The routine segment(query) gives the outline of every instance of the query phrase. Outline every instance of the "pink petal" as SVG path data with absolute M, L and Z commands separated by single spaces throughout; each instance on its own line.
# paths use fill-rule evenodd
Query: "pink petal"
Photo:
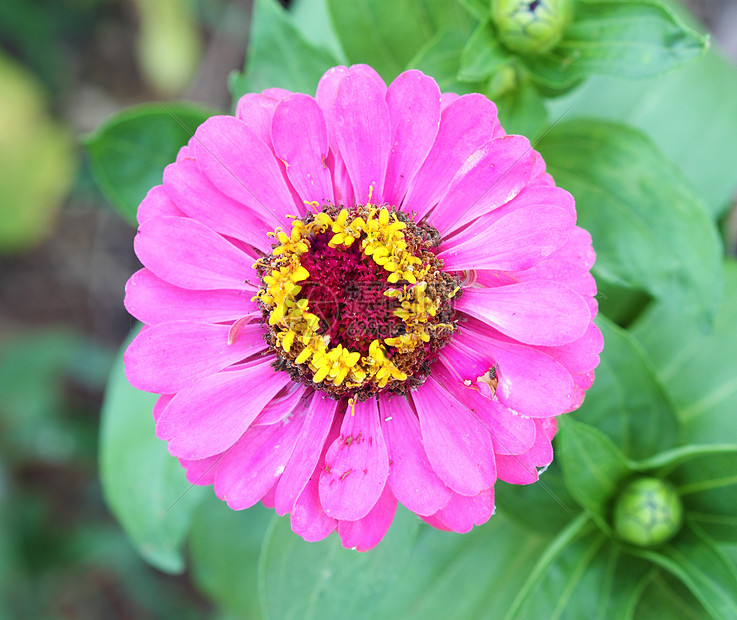
M 524 415 L 534 417 L 549 417 L 567 411 L 573 399 L 574 385 L 571 375 L 566 368 L 545 352 L 532 347 L 511 342 L 500 335 L 494 338 L 493 331 L 474 321 L 470 321 L 459 331 L 451 344 L 457 349 L 463 347 L 466 356 L 478 358 L 481 351 L 492 355 L 495 360 L 497 385 L 496 396 L 502 404 Z
M 446 194 L 428 217 L 428 221 L 443 235 L 447 235 L 482 215 L 507 203 L 520 193 L 528 183 L 534 164 L 534 153 L 527 139 L 521 136 L 506 136 L 491 141 L 482 146 L 465 161 L 454 177 Z
M 541 206 L 513 211 L 491 222 L 490 215 L 478 220 L 462 233 L 442 245 L 438 257 L 444 261 L 444 269 L 454 271 L 473 269 L 482 269 L 512 271 L 528 269 L 563 245 L 567 240 L 575 223 L 575 213 L 555 206 Z
M 546 467 L 553 459 L 553 454 L 551 442 L 552 437 L 548 432 L 553 428 L 543 420 L 536 420 L 536 440 L 532 448 L 524 454 L 507 456 L 503 455 L 497 455 L 497 472 L 499 479 L 512 484 L 531 484 L 539 478 L 537 467 Z
M 306 409 L 309 403 L 310 390 L 304 386 L 294 383 L 289 384 L 267 404 L 254 422 L 254 425 L 269 425 L 283 423 L 286 417 L 294 415 L 301 415 L 299 410 Z
M 567 243 L 545 259 L 529 269 L 515 274 L 517 280 L 522 281 L 541 279 L 555 280 L 563 282 L 570 288 L 583 296 L 595 296 L 597 291 L 596 283 L 589 271 L 595 260 L 595 255 L 592 245 L 590 234 L 583 229 L 575 226 Z
M 419 416 L 423 442 L 429 461 L 436 473 L 445 484 L 458 493 L 465 495 L 475 495 L 492 486 L 496 478 L 492 445 L 489 433 L 475 417 L 432 378 L 428 378 L 420 388 L 411 394 Z
M 195 460 L 179 459 L 180 464 L 186 469 L 186 477 L 190 484 L 200 486 L 207 486 L 213 484 L 215 480 L 215 476 L 218 469 L 218 465 L 224 454 L 218 454 L 207 458 Z
M 434 528 L 443 531 L 448 532 L 452 531 L 449 527 L 444 524 L 437 516 L 433 515 L 429 516 L 421 516 L 421 519 Z
M 386 483 L 389 468 L 387 449 L 381 429 L 376 398 L 355 404 L 355 415 L 349 406 L 342 423 L 340 436 L 332 443 L 325 457 L 326 467 L 320 476 L 319 487 L 321 502 L 326 513 L 336 519 L 354 521 L 366 516 L 379 499 Z
M 271 128 L 272 120 L 277 104 L 292 93 L 282 89 L 269 89 L 276 92 L 250 93 L 242 96 L 238 102 L 235 116 L 246 124 L 260 140 L 271 147 Z
M 304 489 L 297 500 L 291 513 L 291 527 L 294 532 L 309 542 L 321 540 L 326 537 L 336 529 L 337 521 L 325 513 L 320 500 L 319 485 L 320 474 L 325 469 L 325 456 L 329 447 L 339 435 L 341 418 L 336 415 L 326 441 L 322 448 L 321 455 L 316 468 L 312 473 Z
M 252 426 L 232 447 L 227 450 L 218 467 L 214 486 L 216 495 L 228 503 L 229 507 L 239 510 L 251 507 L 265 496 L 277 482 L 290 458 L 304 421 L 304 410 L 283 423 L 265 426 Z
M 383 200 L 384 179 L 391 147 L 391 127 L 388 108 L 382 91 L 372 78 L 363 73 L 351 73 L 340 82 L 332 112 L 335 125 L 335 141 L 351 180 L 356 201 L 360 204 L 366 204 L 370 200 L 375 204 L 381 204 Z
M 448 504 L 434 515 L 451 530 L 460 533 L 470 532 L 475 525 L 481 525 L 487 522 L 494 512 L 494 489 L 490 488 L 477 495 L 469 497 L 453 493 Z
M 325 448 L 325 443 L 333 423 L 336 411 L 337 402 L 327 399 L 320 393 L 315 393 L 307 411 L 305 422 L 293 453 L 277 486 L 275 501 L 276 512 L 281 515 L 292 511 L 298 498 L 302 493 L 315 469 Z
M 337 530 L 344 548 L 354 549 L 360 552 L 368 551 L 376 546 L 381 541 L 391 525 L 396 512 L 397 500 L 393 495 L 388 484 L 379 499 L 369 513 L 361 519 L 354 521 L 339 521 Z
M 164 172 L 164 186 L 181 210 L 188 216 L 199 221 L 217 233 L 239 239 L 265 253 L 270 253 L 272 249 L 271 240 L 266 234 L 282 223 L 276 217 L 252 210 L 222 193 L 204 176 L 195 161 L 186 160 L 181 162 L 167 166 Z
M 125 306 L 129 313 L 144 323 L 150 325 L 177 320 L 195 320 L 214 323 L 234 320 L 245 315 L 262 316 L 256 302 L 250 301 L 257 289 L 233 290 L 222 290 L 200 291 L 176 287 L 159 278 L 146 268 L 134 273 L 125 285 Z
M 500 403 L 484 395 L 475 379 L 465 382 L 451 369 L 445 357 L 433 367 L 434 376 L 443 388 L 449 392 L 475 416 L 491 435 L 494 453 L 511 454 L 517 454 L 525 452 L 531 448 L 535 440 L 535 425 L 532 419 L 511 410 Z
M 163 411 L 172 399 L 174 396 L 174 394 L 164 394 L 159 397 L 156 402 L 153 408 L 152 414 L 155 422 L 157 422 Z
M 160 278 L 171 284 L 187 289 L 205 290 L 220 289 L 252 289 L 253 285 L 244 284 L 246 280 L 255 283 L 259 282 L 258 274 L 252 267 L 253 259 L 245 254 L 212 230 L 192 219 L 166 216 L 153 218 L 141 224 L 134 240 L 135 251 L 141 262 Z
M 228 345 L 228 325 L 214 325 L 189 321 L 176 321 L 156 325 L 140 332 L 128 347 L 124 355 L 126 375 L 131 385 L 141 390 L 160 393 L 175 393 L 196 380 L 212 374 L 265 349 L 267 345 L 263 338 L 263 328 L 259 325 L 250 325 L 243 329 L 239 338 L 233 345 Z
M 324 74 L 318 84 L 315 98 L 322 110 L 327 126 L 329 139 L 330 153 L 326 160 L 327 167 L 333 171 L 334 193 L 336 204 L 349 205 L 354 203 L 353 191 L 348 173 L 337 145 L 334 116 L 333 112 L 339 86 L 341 82 L 351 71 L 345 66 L 338 66 L 330 69 Z
M 291 514 L 290 522 L 293 532 L 308 542 L 314 542 L 324 539 L 336 529 L 338 522 L 325 513 L 320 502 L 319 489 L 319 473 L 316 469 L 304 490 L 298 499 Z
M 581 374 L 595 369 L 600 361 L 599 353 L 603 350 L 604 344 L 603 337 L 600 330 L 592 320 L 584 336 L 575 341 L 560 347 L 542 347 L 540 350 L 553 357 L 569 371 L 573 374 Z
M 150 189 L 138 208 L 137 213 L 137 220 L 139 225 L 152 218 L 158 216 L 178 216 L 180 217 L 184 215 L 167 193 L 163 185 L 157 185 Z
M 294 94 L 280 102 L 276 109 L 272 124 L 271 134 L 276 155 L 286 164 L 286 174 L 302 200 L 306 202 L 316 201 L 321 205 L 334 202 L 332 176 L 326 164 L 328 153 L 328 141 L 327 126 L 319 105 L 313 98 L 303 94 Z
M 276 484 L 274 484 L 270 490 L 266 492 L 260 500 L 262 505 L 266 508 L 270 509 L 270 510 L 274 508 L 274 499 Z
M 195 135 L 197 159 L 201 170 L 220 191 L 265 217 L 274 215 L 286 223 L 288 215 L 303 215 L 306 211 L 303 204 L 295 204 L 271 149 L 261 140 L 240 120 L 227 116 L 213 116 L 198 127 Z
M 440 122 L 440 90 L 435 80 L 415 69 L 400 74 L 392 83 L 387 91 L 386 97 L 392 128 L 391 152 L 387 169 L 384 192 L 384 198 L 391 205 L 400 205 L 410 183 L 419 170 L 435 140 Z
M 494 288 L 467 288 L 456 302 L 456 309 L 475 317 L 497 329 L 504 334 L 526 344 L 550 346 L 560 346 L 580 338 L 586 331 L 591 318 L 591 312 L 582 297 L 567 287 L 557 282 L 545 280 L 535 280 Z
M 335 140 L 335 125 L 332 113 L 333 107 L 336 99 L 339 86 L 342 81 L 349 73 L 349 69 L 344 66 L 337 66 L 328 70 L 321 78 L 317 86 L 315 98 L 324 113 L 328 130 L 330 147 L 335 151 L 337 147 Z
M 410 510 L 420 515 L 432 515 L 447 503 L 451 493 L 434 471 L 428 460 L 422 441 L 419 422 L 404 397 L 393 395 L 381 395 L 379 402 L 383 431 L 387 442 L 390 465 L 388 483 L 397 499 Z
M 287 373 L 274 371 L 270 364 L 274 356 L 268 356 L 255 364 L 245 365 L 242 369 L 217 373 L 198 381 L 176 394 L 159 419 L 157 425 L 157 436 L 169 442 L 169 451 L 172 455 L 190 460 L 203 458 L 223 452 L 239 439 L 270 400 L 291 381 Z
M 433 146 L 419 172 L 411 183 L 402 207 L 404 211 L 417 214 L 416 219 L 422 218 L 445 194 L 456 172 L 476 150 L 491 139 L 497 115 L 496 106 L 481 94 L 471 94 L 459 97 L 442 111 L 439 129 Z
M 195 139 L 191 138 L 185 146 L 181 147 L 177 154 L 175 162 L 181 161 L 187 159 L 195 160 L 195 153 L 193 143 Z
M 441 95 L 441 111 L 448 107 L 448 106 L 454 102 L 461 96 L 456 93 L 448 92 L 443 92 Z

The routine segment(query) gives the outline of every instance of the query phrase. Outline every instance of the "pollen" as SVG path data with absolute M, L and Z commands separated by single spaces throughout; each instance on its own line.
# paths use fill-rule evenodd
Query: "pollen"
M 316 205 L 310 204 L 316 211 L 294 221 L 290 232 L 279 229 L 270 234 L 275 241 L 271 255 L 259 259 L 254 265 L 261 277 L 262 286 L 253 299 L 260 302 L 265 321 L 270 327 L 268 339 L 293 378 L 327 392 L 336 399 L 345 396 L 361 400 L 386 389 L 397 392 L 409 389 L 424 381 L 428 361 L 456 329 L 451 299 L 458 289 L 458 279 L 441 271 L 442 263 L 435 255 L 437 233 L 413 222 L 404 214 L 389 206 L 363 205 L 350 210 L 325 204 L 319 211 Z

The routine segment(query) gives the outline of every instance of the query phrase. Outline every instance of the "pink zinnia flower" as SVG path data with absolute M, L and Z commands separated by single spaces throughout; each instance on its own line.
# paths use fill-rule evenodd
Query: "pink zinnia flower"
M 203 123 L 140 206 L 135 250 L 145 268 L 133 275 L 126 288 L 126 308 L 146 325 L 125 353 L 127 377 L 136 388 L 161 394 L 154 410 L 158 435 L 181 461 L 192 484 L 213 484 L 216 495 L 236 510 L 261 502 L 290 517 L 293 530 L 307 540 L 320 540 L 336 529 L 344 546 L 367 550 L 378 544 L 391 524 L 398 501 L 437 528 L 465 533 L 493 515 L 495 480 L 530 484 L 551 460 L 557 415 L 577 408 L 592 382 L 603 340 L 594 323 L 596 286 L 589 272 L 594 259 L 589 233 L 577 227 L 573 197 L 555 185 L 528 139 L 503 132 L 493 103 L 481 95 L 441 94 L 435 80 L 415 70 L 402 73 L 388 88 L 371 67 L 334 67 L 321 78 L 315 97 L 274 89 L 242 97 L 235 117 L 217 115 Z

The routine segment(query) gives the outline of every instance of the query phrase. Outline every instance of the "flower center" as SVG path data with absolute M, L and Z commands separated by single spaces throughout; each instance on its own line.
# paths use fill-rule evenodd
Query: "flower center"
M 457 325 L 451 299 L 460 291 L 459 279 L 441 270 L 442 262 L 435 254 L 441 236 L 427 224 L 418 225 L 405 215 L 391 207 L 368 204 L 349 209 L 314 203 L 315 212 L 293 221 L 290 235 L 278 228 L 273 234 L 277 241 L 271 255 L 259 259 L 255 266 L 262 280 L 262 287 L 256 296 L 269 329 L 267 339 L 278 356 L 277 369 L 288 371 L 293 379 L 323 390 L 335 398 L 346 396 L 363 400 L 381 391 L 404 392 L 424 382 L 437 351 L 448 342 Z

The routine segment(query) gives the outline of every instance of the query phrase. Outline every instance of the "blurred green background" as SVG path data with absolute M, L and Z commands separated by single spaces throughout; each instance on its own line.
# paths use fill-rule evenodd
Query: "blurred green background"
M 222 110 L 229 110 L 228 74 L 244 64 L 251 10 L 251 1 L 199 0 L 1 0 L 0 17 L 0 619 L 206 618 L 216 613 L 186 575 L 172 576 L 156 572 L 142 561 L 106 509 L 97 477 L 98 418 L 104 384 L 113 356 L 133 325 L 122 304 L 124 282 L 139 267 L 132 250 L 133 228 L 108 207 L 95 186 L 78 140 L 112 113 L 144 101 L 189 99 Z M 692 0 L 689 4 L 732 58 L 737 60 L 737 3 L 732 0 Z

